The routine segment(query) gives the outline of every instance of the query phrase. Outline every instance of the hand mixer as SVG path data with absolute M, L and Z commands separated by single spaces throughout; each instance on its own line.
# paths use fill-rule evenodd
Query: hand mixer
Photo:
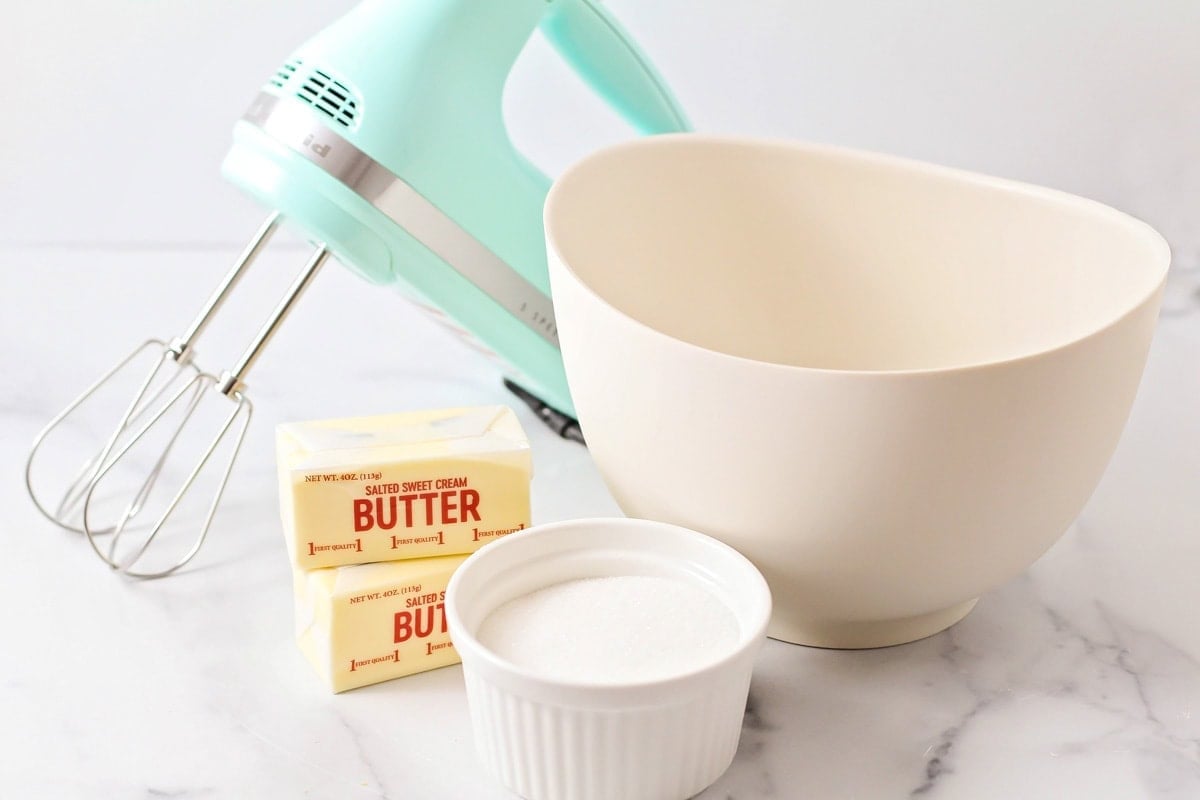
M 550 181 L 511 146 L 502 117 L 501 96 L 512 64 L 538 28 L 588 85 L 643 134 L 687 130 L 686 118 L 652 66 L 615 20 L 594 0 L 366 0 L 295 51 L 265 84 L 234 129 L 234 143 L 222 166 L 224 176 L 274 211 L 184 333 L 169 341 L 151 339 L 139 346 L 71 403 L 36 438 L 26 466 L 26 483 L 38 509 L 58 525 L 84 534 L 97 554 L 113 568 L 135 577 L 159 577 L 177 570 L 197 554 L 208 532 L 252 414 L 244 379 L 284 318 L 330 254 L 372 283 L 396 287 L 500 360 L 519 395 L 560 426 L 573 411 L 561 363 L 545 262 L 541 212 Z M 316 250 L 237 365 L 220 374 L 196 366 L 194 344 L 281 222 L 299 228 Z M 95 439 L 57 504 L 45 503 L 33 468 L 43 444 L 93 396 L 131 373 L 141 377 L 117 424 Z M 217 469 L 214 495 L 181 557 L 147 568 L 142 559 L 205 468 Z M 217 431 L 175 492 L 163 491 L 165 461 L 208 397 L 227 403 L 217 417 Z M 149 437 L 158 445 L 157 455 L 139 463 L 135 489 L 108 526 L 95 522 L 93 508 L 108 475 Z M 117 545 L 156 494 L 167 504 L 141 528 L 133 547 Z M 148 357 L 153 362 L 144 376 L 131 366 Z

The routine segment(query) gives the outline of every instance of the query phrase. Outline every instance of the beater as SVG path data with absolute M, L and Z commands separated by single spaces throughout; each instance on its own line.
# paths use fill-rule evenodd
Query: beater
M 547 278 L 541 213 L 550 181 L 511 146 L 500 105 L 507 76 L 530 36 L 538 29 L 585 81 L 642 134 L 687 130 L 687 120 L 654 68 L 615 20 L 593 0 L 366 0 L 296 50 L 264 85 L 234 129 L 233 145 L 221 168 L 226 178 L 274 211 L 183 334 L 168 341 L 150 339 L 137 347 L 74 400 L 37 435 L 26 466 L 26 484 L 39 510 L 57 525 L 83 534 L 110 567 L 136 577 L 158 577 L 173 572 L 196 556 L 208 532 L 253 412 L 243 381 L 269 340 L 330 254 L 372 283 L 395 287 L 498 361 L 520 395 L 563 435 L 579 438 L 560 358 Z M 316 244 L 316 251 L 238 363 L 223 374 L 204 372 L 195 362 L 195 343 L 279 225 L 287 223 Z M 98 392 L 134 373 L 138 359 L 159 353 L 116 422 L 85 449 L 86 457 L 55 503 L 44 502 L 34 466 L 48 438 L 65 427 Z M 218 461 L 214 494 L 192 539 L 179 557 L 148 569 L 142 560 L 223 444 L 231 451 Z M 212 437 L 175 492 L 163 491 L 167 459 L 180 451 L 181 434 L 210 396 L 227 402 Z M 129 463 L 137 473 L 135 488 L 109 525 L 97 521 L 98 490 Z M 133 546 L 117 548 L 155 496 L 166 506 L 143 525 Z M 161 438 L 158 453 L 141 461 L 130 454 Z

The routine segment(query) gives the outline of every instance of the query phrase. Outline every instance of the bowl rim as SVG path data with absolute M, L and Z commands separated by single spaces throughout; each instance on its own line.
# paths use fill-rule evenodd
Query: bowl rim
M 584 292 L 612 312 L 655 337 L 674 343 L 690 352 L 759 368 L 770 368 L 789 373 L 871 377 L 907 377 L 957 375 L 1041 359 L 1078 346 L 1107 332 L 1158 299 L 1167 279 L 1172 256 L 1169 244 L 1155 228 L 1139 218 L 1101 202 L 1057 189 L 905 157 L 849 147 L 786 138 L 685 132 L 638 138 L 593 151 L 566 168 L 550 187 L 543 209 L 543 224 L 550 263 L 559 265 Z M 708 348 L 657 329 L 623 311 L 594 289 L 564 258 L 556 234 L 557 225 L 553 222 L 567 181 L 591 164 L 629 151 L 689 146 L 693 144 L 800 151 L 857 162 L 891 167 L 990 188 L 1068 207 L 1109 220 L 1143 239 L 1159 266 L 1159 274 L 1146 291 L 1137 294 L 1123 310 L 1091 330 L 1048 347 L 994 359 L 942 366 L 890 369 L 836 368 L 790 364 L 753 358 Z
M 445 610 L 452 638 L 467 670 L 483 666 L 487 672 L 486 683 L 501 683 L 528 696 L 552 697 L 561 705 L 597 705 L 604 708 L 625 707 L 663 705 L 704 685 L 712 676 L 730 670 L 763 644 L 772 612 L 771 593 L 765 578 L 753 563 L 733 547 L 710 536 L 680 525 L 644 519 L 623 517 L 588 517 L 535 525 L 489 543 L 473 554 L 456 569 L 447 586 Z M 563 552 L 579 552 L 590 550 L 611 554 L 614 545 L 605 538 L 605 532 L 618 529 L 663 534 L 686 540 L 728 559 L 744 571 L 752 587 L 748 605 L 753 612 L 743 617 L 730 609 L 739 622 L 739 637 L 725 654 L 688 670 L 649 680 L 613 682 L 578 681 L 541 675 L 501 657 L 482 644 L 474 632 L 464 624 L 458 601 L 459 585 L 472 571 L 505 550 L 573 530 L 592 530 L 591 541 L 587 546 L 571 548 Z M 620 549 L 636 553 L 637 549 L 621 543 Z

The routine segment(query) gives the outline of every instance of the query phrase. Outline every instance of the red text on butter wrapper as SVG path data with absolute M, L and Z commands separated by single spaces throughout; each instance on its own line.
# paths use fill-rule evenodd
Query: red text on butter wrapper
M 447 633 L 447 625 L 443 603 L 445 591 L 431 593 L 418 597 L 410 597 L 406 599 L 407 609 L 394 613 L 393 628 L 393 641 L 397 644 L 403 643 L 414 637 L 423 639 L 435 633 Z
M 365 487 L 367 497 L 354 498 L 353 502 L 354 532 L 363 532 L 375 529 L 390 530 L 402 522 L 404 527 L 449 525 L 480 520 L 480 495 L 477 490 L 466 488 L 466 478 L 458 477 L 400 483 L 375 484 Z

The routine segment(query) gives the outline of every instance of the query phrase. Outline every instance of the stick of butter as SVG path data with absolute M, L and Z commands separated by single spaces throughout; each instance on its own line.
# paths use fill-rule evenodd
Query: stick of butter
M 532 467 L 528 441 L 514 413 L 506 407 L 495 406 L 283 424 L 275 430 L 283 525 L 293 563 L 303 569 L 389 560 L 470 553 L 495 538 L 530 525 L 529 487 Z
M 444 591 L 452 573 L 468 556 L 462 555 L 316 569 L 310 571 L 294 570 L 296 637 L 300 648 L 334 693 L 460 662 L 460 658 L 448 636 L 444 608 Z

